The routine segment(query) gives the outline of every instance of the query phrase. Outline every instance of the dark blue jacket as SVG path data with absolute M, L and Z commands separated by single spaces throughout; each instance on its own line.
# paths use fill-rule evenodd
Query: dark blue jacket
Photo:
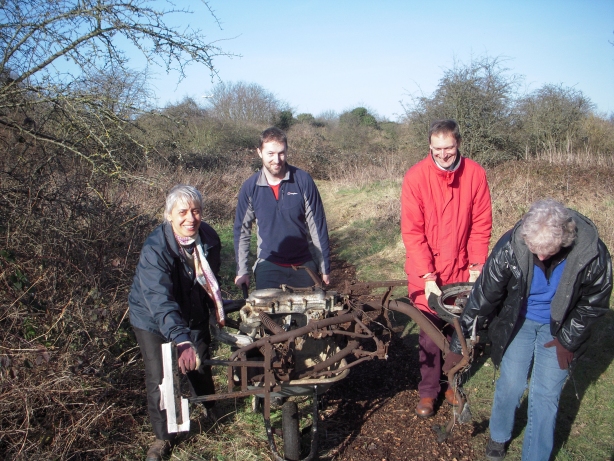
M 330 254 L 327 225 L 323 205 L 317 187 L 308 173 L 287 164 L 287 174 L 280 184 L 279 200 L 276 200 L 262 169 L 246 180 L 241 189 L 239 195 L 234 226 L 234 242 L 237 265 L 237 276 L 249 274 L 248 257 L 252 226 L 255 220 L 257 227 L 257 258 L 281 264 L 298 264 L 314 260 L 322 274 L 330 274 Z
M 190 328 L 204 324 L 208 329 L 209 309 L 213 308 L 213 303 L 202 287 L 195 279 L 194 271 L 180 254 L 179 246 L 174 237 L 172 225 L 166 221 L 155 229 L 147 238 L 141 252 L 129 298 L 130 321 L 133 326 L 161 336 L 167 340 L 179 343 L 190 340 Z M 205 254 L 213 273 L 217 275 L 220 268 L 220 259 L 221 243 L 218 235 L 212 227 L 202 221 L 199 231 Z

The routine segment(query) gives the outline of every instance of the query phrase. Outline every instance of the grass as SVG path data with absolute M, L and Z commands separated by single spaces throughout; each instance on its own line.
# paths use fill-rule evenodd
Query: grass
M 378 280 L 403 279 L 404 250 L 399 230 L 400 222 L 400 195 L 401 179 L 396 180 L 379 180 L 365 185 L 351 186 L 327 182 L 318 185 L 325 204 L 330 236 L 334 246 L 334 250 L 341 259 L 348 261 L 357 266 L 357 276 L 363 280 Z

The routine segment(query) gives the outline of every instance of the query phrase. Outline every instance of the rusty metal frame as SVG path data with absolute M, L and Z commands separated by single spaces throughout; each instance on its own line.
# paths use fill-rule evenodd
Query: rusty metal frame
M 368 311 L 358 308 L 346 299 L 347 308 L 328 318 L 310 321 L 307 325 L 293 330 L 281 331 L 274 329 L 278 333 L 263 337 L 256 341 L 235 351 L 228 360 L 203 360 L 204 365 L 227 367 L 228 383 L 227 392 L 188 398 L 189 402 L 201 402 L 243 397 L 252 395 L 263 396 L 263 417 L 270 447 L 276 461 L 282 461 L 274 440 L 270 421 L 271 411 L 271 393 L 281 391 L 283 385 L 292 386 L 294 381 L 302 387 L 313 386 L 313 418 L 311 447 L 310 454 L 303 461 L 314 459 L 317 451 L 317 394 L 318 386 L 324 379 L 329 382 L 337 377 L 342 378 L 345 371 L 365 361 L 387 358 L 389 340 L 381 339 L 368 325 L 373 319 L 368 318 Z M 309 334 L 313 338 L 338 337 L 344 341 L 345 346 L 326 359 L 312 366 L 299 370 L 295 370 L 288 366 L 287 360 L 292 354 L 292 344 L 296 339 Z M 261 370 L 258 387 L 250 386 L 248 375 L 248 368 Z M 250 360 L 246 359 L 251 351 L 259 351 L 264 357 L 263 361 Z M 236 369 L 240 369 L 240 383 L 235 385 L 234 374 Z M 356 359 L 349 363 L 343 359 L 351 356 Z M 370 350 L 364 347 L 366 342 L 371 344 Z M 268 324 L 266 313 L 262 324 Z M 385 312 L 379 305 L 380 315 Z M 337 368 L 329 369 L 337 364 Z M 312 384 L 304 383 L 312 380 Z
M 263 396 L 263 416 L 270 448 L 276 461 L 283 461 L 276 447 L 270 422 L 271 410 L 271 393 L 281 391 L 284 385 L 292 386 L 294 382 L 300 382 L 301 387 L 313 386 L 313 417 L 311 451 L 305 461 L 313 459 L 317 450 L 317 404 L 318 382 L 324 378 L 333 379 L 349 369 L 365 361 L 386 358 L 391 335 L 391 324 L 388 314 L 391 310 L 406 315 L 416 322 L 446 355 L 450 350 L 448 341 L 441 331 L 409 301 L 391 300 L 391 294 L 394 287 L 407 285 L 406 280 L 393 280 L 384 282 L 345 283 L 344 309 L 325 319 L 310 321 L 306 326 L 287 331 L 269 327 L 274 334 L 265 336 L 234 352 L 228 360 L 204 360 L 206 365 L 227 367 L 228 383 L 228 392 L 189 398 L 190 403 L 253 396 Z M 321 362 L 299 371 L 293 369 L 291 360 L 293 341 L 305 335 L 310 335 L 315 338 L 336 337 L 346 340 L 345 347 Z M 455 379 L 458 372 L 466 368 L 471 360 L 471 351 L 463 337 L 458 319 L 454 319 L 453 325 L 461 342 L 463 353 L 463 360 L 448 373 L 448 381 L 462 407 L 466 401 L 463 393 L 456 388 Z M 374 288 L 387 288 L 378 304 L 362 302 L 354 297 L 354 291 L 370 290 Z M 374 321 L 390 333 L 387 339 L 380 338 L 367 324 Z M 247 377 L 249 368 L 261 370 L 256 388 Z M 379 310 L 377 317 L 383 316 L 385 325 L 367 316 L 369 309 Z M 263 361 L 247 360 L 250 351 L 258 351 L 265 357 Z M 455 424 L 455 414 L 444 430 L 447 437 Z M 341 365 L 342 360 L 351 356 L 355 357 L 353 361 Z M 235 383 L 234 375 L 236 370 L 240 371 L 239 384 Z M 270 318 L 263 313 L 263 325 L 267 325 Z M 365 349 L 365 342 L 371 342 L 373 351 Z M 340 364 L 336 369 L 328 369 L 335 364 Z M 313 380 L 313 384 L 305 384 L 305 380 Z

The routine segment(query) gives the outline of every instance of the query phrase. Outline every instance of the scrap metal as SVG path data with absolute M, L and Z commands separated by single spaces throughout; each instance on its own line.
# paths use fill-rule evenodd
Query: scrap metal
M 280 289 L 256 290 L 249 295 L 242 306 L 229 309 L 239 312 L 240 321 L 232 325 L 240 330 L 238 335 L 219 335 L 218 339 L 235 346 L 228 360 L 204 360 L 206 365 L 227 367 L 227 391 L 186 399 L 190 403 L 250 396 L 256 396 L 263 399 L 263 415 L 270 447 L 276 461 L 284 461 L 276 447 L 270 421 L 271 397 L 295 395 L 314 395 L 311 452 L 303 461 L 313 460 L 317 452 L 317 396 L 337 381 L 346 377 L 351 368 L 372 359 L 387 359 L 393 326 L 388 315 L 391 311 L 403 313 L 415 321 L 433 340 L 446 356 L 449 351 L 448 339 L 407 298 L 392 300 L 391 294 L 394 287 L 406 286 L 406 280 L 392 280 L 383 282 L 345 283 L 345 294 L 325 290 L 319 283 L 310 288 L 298 288 L 282 285 Z M 467 292 L 467 284 L 461 284 L 453 294 L 442 299 L 432 295 L 429 301 L 446 321 L 453 324 L 462 341 L 463 359 L 448 375 L 450 386 L 454 389 L 462 412 L 466 405 L 466 399 L 456 380 L 457 374 L 467 368 L 471 360 L 472 341 L 466 343 L 461 332 L 457 313 L 460 306 L 442 304 L 446 299 L 460 297 L 462 292 Z M 186 430 L 185 412 L 178 410 L 168 412 L 169 432 Z M 170 410 L 181 404 L 176 385 L 172 390 L 168 385 L 172 380 L 167 380 L 163 396 Z M 455 413 L 450 423 L 439 431 L 438 439 L 442 440 L 449 435 L 455 423 L 467 419 L 468 405 L 463 417 Z M 378 300 L 367 299 L 359 294 L 375 288 L 385 288 L 384 292 Z M 176 367 L 165 358 L 165 366 L 177 375 Z M 311 273 L 314 282 L 318 282 L 316 275 Z

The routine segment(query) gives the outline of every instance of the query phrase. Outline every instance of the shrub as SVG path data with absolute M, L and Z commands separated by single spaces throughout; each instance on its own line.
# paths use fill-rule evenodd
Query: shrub
M 286 131 L 297 121 L 293 117 L 292 110 L 283 110 L 277 114 L 276 119 L 274 125 L 282 130 Z
M 296 119 L 298 123 L 305 123 L 312 124 L 316 121 L 313 115 L 309 113 L 302 113 L 297 115 Z
M 376 119 L 373 115 L 369 113 L 367 109 L 363 107 L 358 107 L 350 111 L 343 113 L 339 118 L 339 123 L 342 125 L 357 126 L 357 125 L 375 128 L 378 128 L 378 124 Z
M 595 154 L 602 155 L 611 159 L 614 158 L 614 118 L 605 119 L 592 114 L 583 119 L 580 130 L 587 146 Z
M 286 111 L 290 112 L 288 104 L 277 99 L 273 94 L 262 87 L 254 83 L 238 82 L 234 83 L 220 83 L 214 87 L 212 96 L 207 100 L 211 110 L 211 115 L 223 121 L 262 126 L 268 126 L 273 124 L 279 119 L 280 113 Z
M 438 119 L 455 119 L 459 124 L 462 136 L 462 151 L 464 155 L 486 164 L 494 164 L 518 155 L 518 149 L 513 140 L 511 110 L 514 93 L 519 83 L 519 76 L 507 75 L 508 69 L 502 67 L 500 59 L 481 58 L 483 59 L 473 60 L 467 65 L 457 64 L 451 69 L 446 70 L 434 94 L 430 97 L 420 97 L 415 100 L 413 106 L 406 108 L 405 121 L 410 127 L 414 139 L 411 143 L 412 147 L 427 151 L 428 147 L 427 133 L 431 122 Z
M 519 100 L 516 106 L 516 116 L 519 128 L 519 139 L 525 149 L 534 155 L 540 151 L 546 150 L 565 151 L 570 144 L 578 148 L 588 140 L 583 135 L 583 122 L 590 116 L 593 105 L 581 92 L 572 88 L 548 84 Z

